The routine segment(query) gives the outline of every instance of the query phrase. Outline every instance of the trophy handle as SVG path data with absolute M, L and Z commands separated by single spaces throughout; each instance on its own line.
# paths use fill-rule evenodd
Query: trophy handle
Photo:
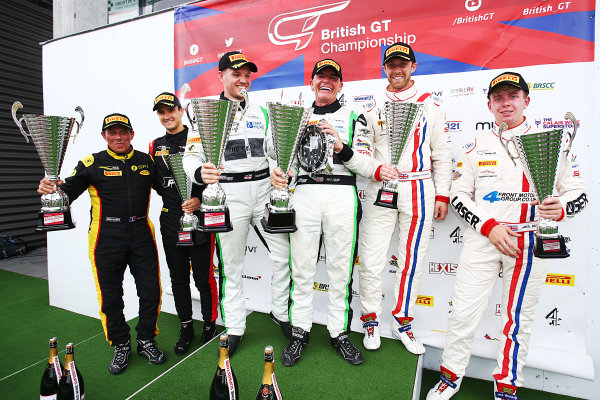
M 191 126 L 192 131 L 197 131 L 198 129 L 194 127 L 194 125 L 196 122 L 195 117 L 193 118 L 190 116 L 189 109 L 191 102 L 187 104 L 185 108 L 186 114 Z
M 163 160 L 163 161 L 167 167 L 168 168 L 170 169 L 170 165 L 168 164 L 166 159 L 164 155 L 165 155 L 166 147 L 167 146 L 160 146 L 161 156 L 161 157 Z
M 180 91 L 180 99 L 182 103 L 185 99 L 185 95 L 192 90 L 189 84 L 188 83 L 184 83 Z
M 498 132 L 500 141 L 502 146 L 504 147 L 507 153 L 513 162 L 513 163 L 516 167 L 516 164 L 515 159 L 520 157 L 516 156 L 513 156 L 510 151 L 508 146 L 509 142 L 512 142 L 513 146 L 517 147 L 516 146 L 514 142 L 513 138 L 509 139 L 504 139 L 507 141 L 505 142 L 502 141 L 502 136 L 505 130 L 509 129 L 508 128 L 507 124 L 503 122 L 503 123 L 500 124 Z
M 577 121 L 573 113 L 569 112 L 568 111 L 565 115 L 565 119 L 572 121 L 573 125 L 573 133 L 567 132 L 567 133 L 569 137 L 569 142 L 568 147 L 564 150 L 565 156 L 565 157 L 568 156 L 569 152 L 570 152 L 577 129 Z
M 77 125 L 77 129 L 75 133 L 75 134 L 72 135 L 73 140 L 72 141 L 74 144 L 77 135 L 78 135 L 83 124 L 85 117 L 83 110 L 80 106 L 77 106 L 75 110 L 75 111 L 79 113 L 81 117 L 81 121 L 80 122 L 76 121 L 75 122 Z
M 244 98 L 245 105 L 243 109 L 240 105 L 241 103 L 242 102 L 238 103 L 238 108 L 241 109 L 240 121 L 244 116 L 246 112 L 249 107 L 249 100 L 247 92 L 244 88 L 243 90 L 242 88 L 241 93 Z M 235 130 L 237 130 L 237 125 L 236 128 Z
M 22 104 L 18 101 L 15 101 L 12 106 L 11 113 L 14 121 L 19 128 L 22 134 L 25 138 L 27 143 L 29 143 L 29 139 L 30 135 L 24 130 L 22 125 L 23 117 L 19 119 L 18 120 L 16 114 L 19 109 L 23 108 Z

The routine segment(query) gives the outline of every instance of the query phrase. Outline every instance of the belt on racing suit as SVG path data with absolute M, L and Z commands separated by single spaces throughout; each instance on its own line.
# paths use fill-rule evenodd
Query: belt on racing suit
M 269 168 L 265 168 L 265 169 L 257 171 L 244 172 L 236 173 L 222 173 L 220 178 L 220 182 L 225 183 L 231 183 L 251 181 L 255 181 L 264 179 L 270 176 Z
M 119 217 L 114 217 L 106 216 L 108 217 L 104 217 L 104 221 L 107 222 L 119 223 L 124 222 L 135 222 L 141 220 L 145 220 L 147 216 L 132 216 L 123 218 Z
M 306 184 L 319 184 L 342 185 L 356 185 L 356 176 L 344 175 L 331 175 L 317 174 L 314 179 L 307 175 L 302 175 L 298 177 L 297 185 Z
M 401 181 L 406 181 L 419 180 L 430 179 L 431 177 L 431 170 L 425 170 L 427 171 L 405 172 L 400 172 L 398 175 L 398 180 Z
M 538 225 L 537 221 L 530 221 L 532 222 L 518 223 L 511 223 L 499 222 L 499 224 L 505 226 L 514 232 L 518 233 L 525 232 L 533 231 L 537 230 L 537 225 Z

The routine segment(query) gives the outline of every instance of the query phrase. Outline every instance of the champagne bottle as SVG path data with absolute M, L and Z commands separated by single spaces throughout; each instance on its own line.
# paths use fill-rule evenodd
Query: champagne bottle
M 40 400 L 56 400 L 56 396 L 60 379 L 63 373 L 63 367 L 59 360 L 58 355 L 57 338 L 56 337 L 49 339 L 49 357 L 47 365 L 42 376 L 40 387 Z
M 274 354 L 272 346 L 266 346 L 264 352 L 264 370 L 262 382 L 255 400 L 283 400 L 274 374 Z
M 228 338 L 227 334 L 223 334 L 220 336 L 219 359 L 218 366 L 211 385 L 209 400 L 239 400 L 239 393 L 237 380 L 229 361 Z
M 65 367 L 65 371 L 60 381 L 57 393 L 57 400 L 85 400 L 84 383 L 83 378 L 78 368 L 76 368 L 74 358 L 74 347 L 73 343 L 66 344 Z

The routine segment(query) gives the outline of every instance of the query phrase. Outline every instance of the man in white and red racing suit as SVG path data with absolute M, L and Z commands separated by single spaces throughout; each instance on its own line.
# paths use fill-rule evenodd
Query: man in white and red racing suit
M 532 182 L 527 179 L 521 159 L 512 161 L 499 139 L 499 124 L 505 122 L 509 128 L 502 133 L 502 143 L 515 136 L 533 133 L 533 128 L 522 114 L 529 102 L 528 88 L 522 77 L 516 73 L 507 72 L 496 77 L 490 85 L 489 107 L 496 118 L 496 123 L 492 130 L 479 136 L 465 145 L 457 163 L 451 193 L 451 206 L 457 215 L 469 228 L 463 236 L 464 243 L 457 272 L 443 358 L 441 380 L 428 394 L 427 399 L 448 399 L 458 391 L 470 357 L 475 330 L 484 314 L 495 283 L 500 272 L 503 280 L 503 292 L 501 308 L 502 327 L 497 359 L 498 363 L 494 371 L 496 398 L 517 399 L 516 391 L 523 383 L 523 368 L 527 355 L 532 323 L 540 294 L 546 278 L 546 262 L 533 254 L 538 217 L 561 220 L 580 211 L 587 203 L 586 189 L 576 169 L 572 168 L 570 161 L 562 152 L 555 187 L 559 196 L 546 199 L 539 206 Z
M 437 220 L 443 220 L 446 216 L 452 169 L 452 148 L 450 138 L 445 129 L 445 114 L 439 102 L 430 93 L 418 91 L 410 77 L 417 66 L 412 49 L 407 44 L 397 43 L 385 50 L 384 69 L 388 77 L 389 84 L 384 93 L 376 98 L 373 106 L 367 113 L 367 119 L 373 136 L 374 148 L 364 147 L 358 151 L 372 153 L 380 166 L 367 187 L 364 213 L 360 229 L 360 267 L 359 272 L 363 327 L 366 331 L 363 343 L 367 349 L 374 350 L 380 347 L 379 321 L 382 311 L 382 272 L 386 264 L 389 245 L 397 221 L 399 225 L 398 256 L 398 268 L 394 288 L 394 297 L 396 304 L 392 312 L 393 320 L 392 332 L 413 354 L 421 354 L 426 350 L 412 332 L 410 323 L 414 316 L 413 309 L 417 296 L 423 261 L 428 247 L 433 216 Z M 407 102 L 424 104 L 425 110 L 417 125 L 395 170 L 398 177 L 398 210 L 374 205 L 378 192 L 381 187 L 382 174 L 390 161 L 386 125 L 385 102 Z

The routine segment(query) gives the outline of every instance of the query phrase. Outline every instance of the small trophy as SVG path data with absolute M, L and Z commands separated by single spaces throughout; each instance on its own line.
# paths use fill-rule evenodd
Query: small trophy
M 323 173 L 327 174 L 332 172 L 334 163 L 333 159 L 335 138 L 331 135 L 326 134 L 319 128 L 317 124 L 309 124 L 300 138 L 297 154 L 299 163 L 302 168 L 312 179 L 316 179 L 316 175 Z
M 309 121 L 313 108 L 305 108 L 299 106 L 268 102 L 267 106 L 270 120 L 272 125 L 272 132 L 277 164 L 284 172 L 288 171 L 298 149 L 298 143 Z M 270 196 L 270 202 L 265 207 L 265 212 L 261 222 L 265 231 L 269 233 L 288 233 L 296 231 L 295 220 L 295 211 L 290 203 L 291 193 L 288 188 L 283 189 L 274 189 Z
M 75 227 L 71 217 L 68 197 L 63 191 L 56 187 L 65 153 L 73 126 L 77 123 L 77 129 L 73 137 L 74 138 L 79 132 L 84 120 L 84 114 L 82 108 L 78 106 L 75 110 L 81 115 L 81 122 L 77 122 L 75 118 L 29 114 L 24 114 L 19 120 L 16 115 L 17 111 L 23 107 L 21 103 L 17 101 L 12 104 L 12 117 L 28 143 L 31 137 L 37 151 L 48 178 L 55 182 L 56 191 L 51 194 L 45 194 L 40 197 L 42 205 L 39 216 L 37 231 L 45 231 L 70 229 Z M 24 120 L 29 134 L 24 129 L 22 123 Z
M 244 108 L 241 115 L 234 125 L 236 112 L 241 102 L 221 99 L 210 99 L 192 98 L 185 109 L 193 129 L 196 122 L 206 161 L 212 162 L 218 169 L 221 163 L 228 138 L 231 131 L 235 131 L 246 110 Z M 207 185 L 203 192 L 199 216 L 198 230 L 205 232 L 227 232 L 233 229 L 230 221 L 229 210 L 225 202 L 226 197 L 225 192 L 219 183 Z M 188 111 L 190 104 L 195 118 L 191 118 Z M 246 107 L 248 107 L 247 93 L 243 91 Z
M 183 153 L 169 154 L 166 146 L 161 146 L 161 155 L 165 163 L 171 171 L 178 191 L 183 201 L 188 201 L 191 197 L 192 185 L 192 181 L 186 174 L 184 170 L 182 161 Z M 195 232 L 197 231 L 199 222 L 197 216 L 191 213 L 184 213 L 180 219 L 180 228 L 177 233 L 178 237 L 177 246 L 191 246 L 195 244 Z
M 388 144 L 390 164 L 396 169 L 406 148 L 407 143 L 411 142 L 415 131 L 425 109 L 424 103 L 385 102 L 385 116 L 386 120 L 385 127 L 388 137 Z M 374 205 L 393 209 L 397 209 L 398 187 L 399 182 L 397 177 L 389 181 L 384 181 L 382 187 L 378 192 Z
M 517 135 L 502 143 L 502 133 L 508 128 L 504 122 L 499 128 L 499 139 L 516 166 L 515 159 L 519 158 L 523 164 L 527 179 L 531 182 L 540 203 L 548 197 L 552 196 L 560 160 L 563 137 L 563 129 L 521 135 Z M 564 258 L 569 257 L 563 236 L 558 233 L 558 225 L 557 221 L 540 217 L 536 234 L 536 241 L 534 249 L 534 255 L 539 258 Z M 577 122 L 573 114 L 569 112 L 564 116 L 573 122 L 574 129 L 572 134 L 567 132 L 570 143 L 564 153 L 568 154 L 577 130 Z M 513 156 L 507 146 L 510 141 L 516 149 L 519 155 Z

